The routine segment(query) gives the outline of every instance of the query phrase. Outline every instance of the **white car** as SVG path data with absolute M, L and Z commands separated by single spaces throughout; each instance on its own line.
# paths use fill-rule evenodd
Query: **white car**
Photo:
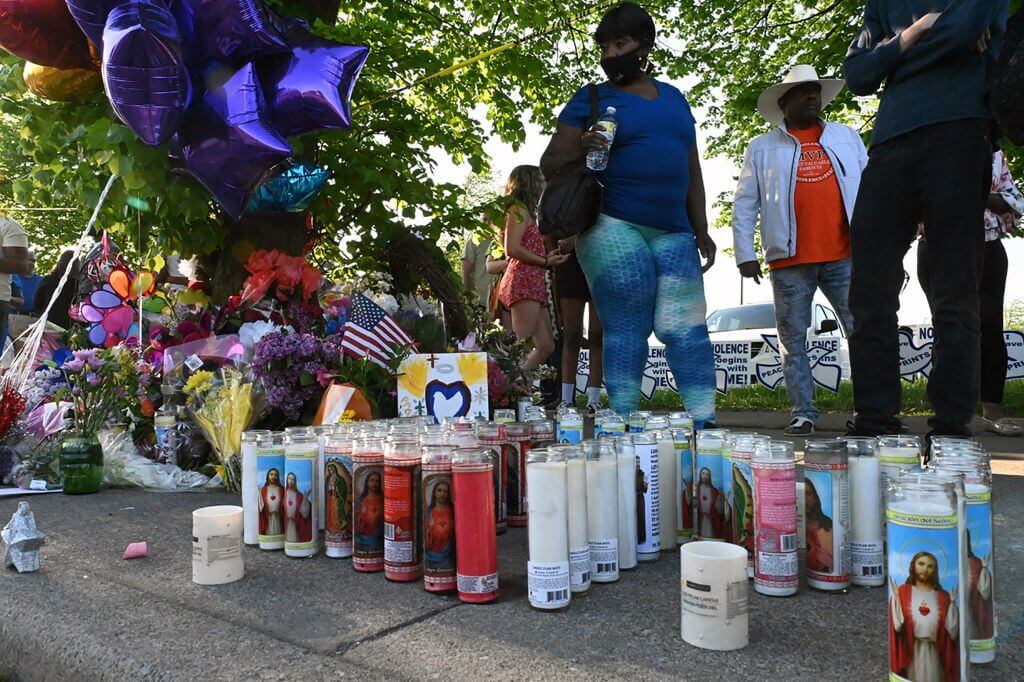
M 773 355 L 773 349 L 766 344 L 764 337 L 777 337 L 774 302 L 762 302 L 721 309 L 712 312 L 707 319 L 707 325 L 712 343 L 729 342 L 751 342 L 751 372 L 757 361 Z M 847 332 L 838 316 L 826 301 L 813 300 L 812 324 L 807 333 L 808 341 L 823 339 L 839 339 L 839 361 L 843 380 L 851 377 Z M 751 385 L 758 383 L 753 373 L 750 378 Z

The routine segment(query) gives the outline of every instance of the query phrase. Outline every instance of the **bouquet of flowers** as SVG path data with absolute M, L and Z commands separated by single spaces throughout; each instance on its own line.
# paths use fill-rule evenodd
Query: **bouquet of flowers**
M 95 437 L 109 419 L 119 420 L 126 417 L 141 418 L 147 410 L 148 394 L 151 368 L 146 364 L 141 362 L 136 349 L 125 345 L 120 345 L 107 349 L 89 349 L 73 351 L 72 358 L 63 365 L 67 384 L 59 388 L 55 396 L 57 402 L 66 401 L 72 403 L 71 429 L 75 437 L 89 439 Z
M 280 411 L 292 421 L 299 420 L 306 406 L 318 400 L 342 365 L 341 335 L 331 335 L 321 339 L 309 334 L 280 331 L 267 334 L 257 343 L 253 364 L 254 375 L 262 381 L 267 393 L 267 401 L 270 406 Z
M 250 427 L 260 415 L 261 393 L 244 367 L 240 368 L 229 365 L 215 371 L 199 371 L 192 374 L 184 388 L 189 413 L 193 420 L 200 428 L 218 458 L 219 464 L 215 467 L 228 491 L 237 491 L 241 480 L 241 468 L 240 457 L 242 433 Z

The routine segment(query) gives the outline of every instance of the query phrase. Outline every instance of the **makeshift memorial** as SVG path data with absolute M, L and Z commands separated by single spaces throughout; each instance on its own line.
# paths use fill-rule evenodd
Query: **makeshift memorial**
M 772 441 L 768 449 L 760 448 L 753 453 L 752 466 L 754 476 L 755 532 L 754 590 L 770 596 L 787 596 L 796 594 L 798 587 L 797 523 L 795 458 L 792 443 L 787 441 Z
M 883 539 L 881 466 L 876 438 L 846 438 L 849 460 L 849 475 L 851 527 L 852 584 L 864 586 L 881 586 L 885 584 L 884 547 Z
M 580 445 L 565 445 L 557 448 L 566 461 L 568 537 L 569 547 L 570 588 L 573 593 L 583 593 L 589 590 L 591 585 L 589 541 L 586 461 L 584 457 L 584 448 Z
M 535 447 L 530 453 L 527 465 L 527 484 L 529 516 L 528 529 L 529 558 L 528 567 L 528 590 L 530 606 L 542 610 L 556 610 L 568 606 L 571 598 L 568 523 L 568 496 L 567 465 L 563 451 L 557 448 L 540 449 Z
M 630 570 L 638 566 L 637 551 L 638 514 L 637 495 L 637 459 L 632 435 L 625 434 L 613 439 L 618 454 L 617 467 L 618 515 L 618 553 L 620 570 Z
M 454 447 L 444 444 L 427 445 L 422 439 L 422 469 L 423 545 L 423 572 L 425 589 L 432 592 L 445 592 L 457 589 L 455 523 L 453 495 L 452 462 Z
M 40 566 L 40 549 L 45 542 L 45 535 L 38 531 L 34 515 L 26 501 L 20 501 L 17 509 L 0 533 L 5 546 L 4 565 L 9 568 L 13 568 L 21 573 L 38 571 Z
M 192 578 L 194 583 L 201 585 L 218 585 L 237 581 L 244 577 L 244 560 L 242 552 L 243 518 L 243 508 L 236 506 L 228 505 L 207 506 L 192 512 Z
M 806 575 L 809 587 L 825 591 L 846 591 L 851 583 L 850 518 L 848 455 L 845 442 L 840 439 L 809 439 L 805 442 L 804 475 L 806 505 L 805 509 Z
M 495 507 L 494 498 L 495 460 L 491 451 L 480 448 L 457 449 L 452 458 L 453 499 L 455 507 L 455 524 L 457 587 L 460 600 L 469 603 L 486 603 L 496 600 L 500 592 L 499 588 L 496 531 L 493 511 Z
M 696 647 L 719 651 L 728 651 L 744 648 L 749 642 L 748 583 L 746 571 L 747 556 L 744 549 L 730 543 L 699 541 L 685 544 L 680 549 L 681 573 L 681 631 L 683 640 Z
M 111 348 L 132 339 L 136 341 L 141 337 L 137 313 L 131 303 L 152 289 L 152 276 L 148 273 L 132 273 L 124 261 L 119 250 L 104 233 L 100 241 L 82 260 L 79 288 L 80 301 L 69 310 L 70 318 L 87 326 L 89 342 L 94 346 Z
M 586 449 L 587 507 L 587 520 L 591 579 L 598 583 L 609 583 L 619 580 L 618 520 L 618 457 L 614 442 L 606 438 L 598 441 L 585 441 L 590 446 Z
M 324 526 L 325 534 L 326 556 L 333 558 L 347 558 L 352 556 L 354 479 L 353 474 L 353 436 L 345 430 L 336 427 L 327 437 L 325 449 L 324 482 L 325 518 Z

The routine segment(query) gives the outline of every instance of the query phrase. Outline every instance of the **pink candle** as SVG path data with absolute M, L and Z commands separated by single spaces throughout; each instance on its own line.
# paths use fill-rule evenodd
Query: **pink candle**
M 499 594 L 495 521 L 494 466 L 493 453 L 483 447 L 458 450 L 452 459 L 452 474 L 454 491 L 457 581 L 459 597 L 464 603 L 484 603 L 496 600 Z

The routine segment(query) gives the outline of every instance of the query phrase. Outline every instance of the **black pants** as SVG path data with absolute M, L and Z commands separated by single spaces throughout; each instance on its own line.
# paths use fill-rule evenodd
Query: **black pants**
M 978 270 L 984 239 L 983 213 L 991 182 L 991 147 L 988 122 L 972 119 L 926 126 L 873 147 L 862 180 L 851 226 L 852 270 L 849 306 L 856 324 L 850 342 L 857 431 L 880 434 L 897 432 L 902 399 L 898 334 L 899 295 L 903 281 L 903 259 L 922 220 L 929 240 L 929 258 L 933 273 L 932 297 L 935 338 L 928 395 L 936 414 L 930 422 L 935 433 L 964 433 L 978 401 L 979 345 Z
M 1007 354 L 1003 330 L 1003 310 L 1005 286 L 1008 272 L 1008 261 L 1006 252 L 1001 240 L 985 242 L 979 282 L 980 326 L 980 398 L 983 403 L 1001 404 L 1003 400 L 1007 367 Z M 932 273 L 926 240 L 919 240 L 917 265 L 919 281 L 931 305 Z

